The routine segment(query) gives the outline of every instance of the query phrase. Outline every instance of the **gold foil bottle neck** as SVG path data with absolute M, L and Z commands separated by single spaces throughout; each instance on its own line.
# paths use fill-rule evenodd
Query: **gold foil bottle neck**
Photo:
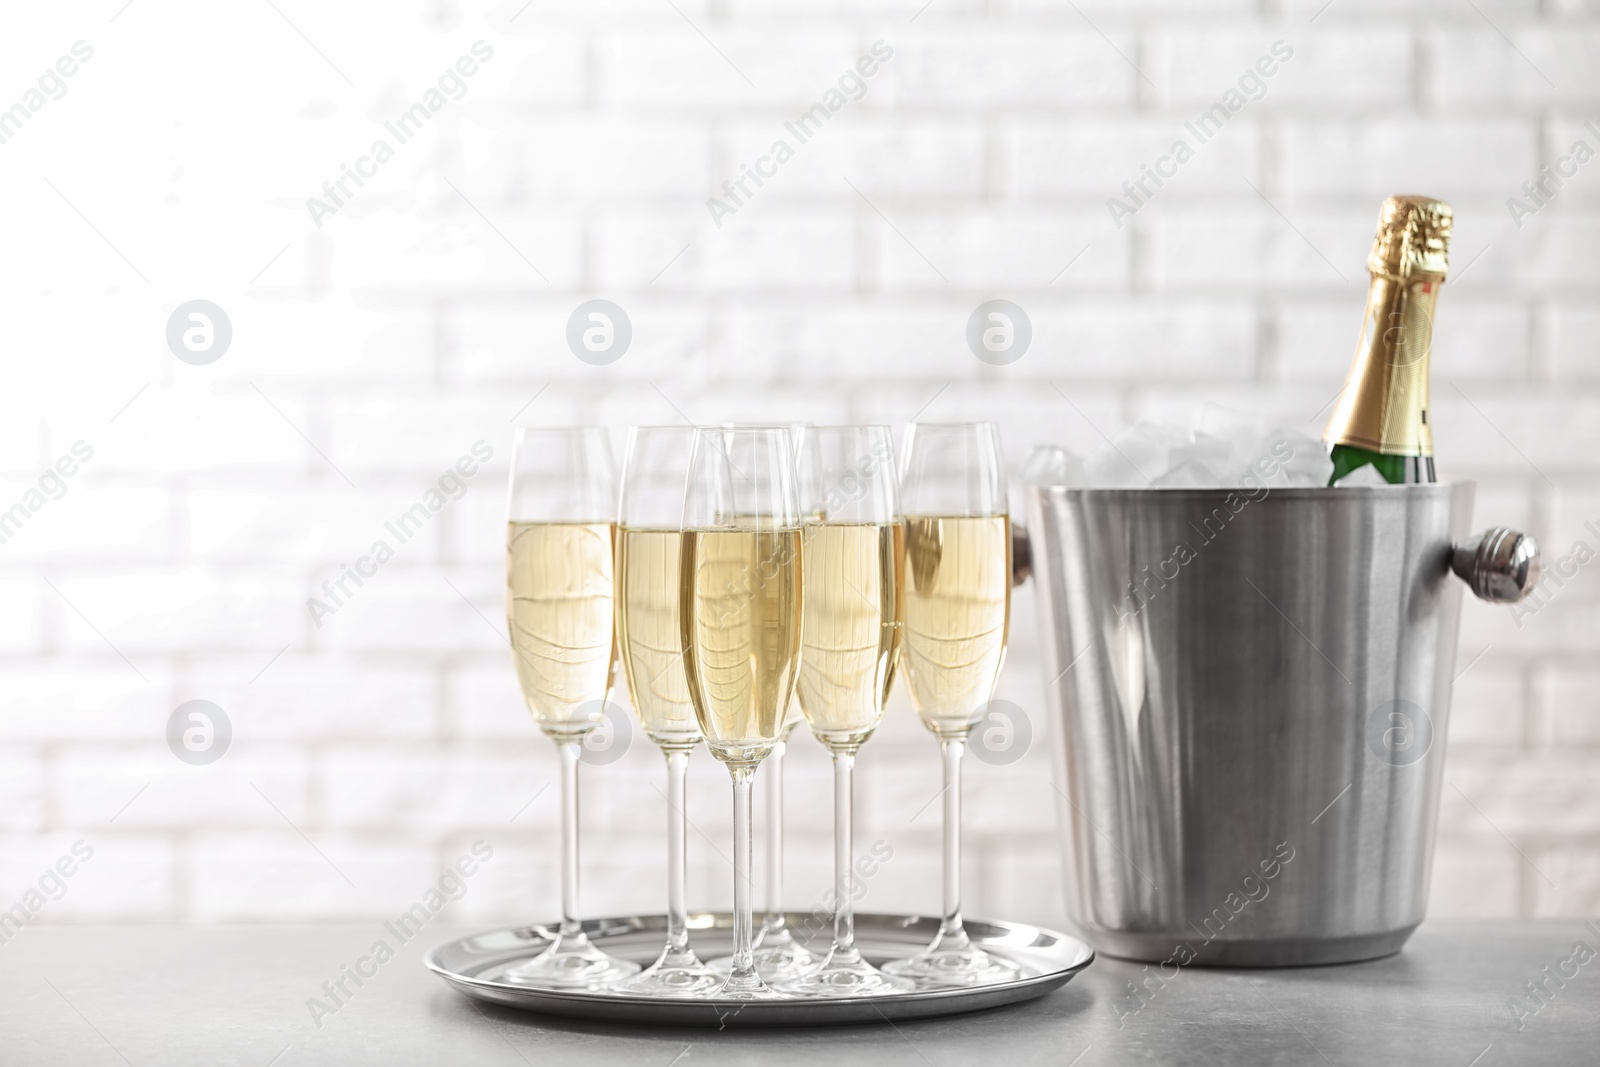
M 1442 282 L 1446 273 L 1449 245 L 1453 223 L 1453 211 L 1447 203 L 1428 196 L 1401 195 L 1388 197 L 1383 204 L 1367 268 L 1372 274 L 1404 279 L 1431 274 Z
M 1429 367 L 1436 301 L 1447 272 L 1448 248 L 1453 214 L 1448 204 L 1430 197 L 1393 196 L 1384 201 L 1368 266 L 1371 277 L 1362 335 L 1346 382 L 1323 436 L 1330 446 L 1345 445 L 1386 455 L 1431 456 L 1433 452 L 1432 428 L 1429 417 Z

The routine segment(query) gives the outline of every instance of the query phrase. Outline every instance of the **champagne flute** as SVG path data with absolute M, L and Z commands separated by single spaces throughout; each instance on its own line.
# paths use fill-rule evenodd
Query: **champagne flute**
M 578 886 L 578 764 L 583 737 L 598 726 L 613 680 L 616 657 L 613 593 L 613 557 L 616 481 L 606 431 L 600 427 L 524 428 L 516 430 L 508 503 L 508 624 L 520 689 L 541 730 L 557 744 L 561 762 L 562 818 L 562 917 L 557 937 L 541 954 L 506 971 L 501 978 L 514 983 L 557 989 L 597 989 L 634 973 L 639 965 L 608 956 L 589 942 L 576 915 Z
M 944 773 L 943 912 L 939 933 L 923 953 L 886 964 L 883 971 L 935 987 L 985 984 L 1018 976 L 1017 965 L 973 947 L 963 926 L 960 904 L 960 772 L 967 736 L 991 698 L 1005 658 L 1011 590 L 1011 536 L 1006 487 L 998 431 L 994 424 L 916 424 L 909 426 L 901 485 L 906 521 L 906 572 L 903 657 L 913 705 L 941 746 Z
M 904 568 L 904 539 L 889 430 L 882 426 L 811 427 L 802 430 L 798 467 L 803 526 L 803 646 L 798 688 L 800 705 L 815 737 L 831 752 L 834 765 L 835 882 L 834 935 L 831 951 L 816 970 L 777 985 L 785 993 L 830 997 L 890 994 L 914 989 L 913 981 L 884 975 L 865 960 L 854 942 L 853 903 L 858 887 L 853 875 L 852 774 L 856 752 L 877 728 L 893 683 L 901 647 Z
M 734 800 L 734 950 L 729 974 L 719 995 L 746 998 L 773 996 L 754 966 L 751 891 L 751 780 L 756 769 L 781 738 L 800 660 L 802 555 L 792 439 L 786 427 L 765 428 L 704 428 L 697 430 L 684 501 L 680 625 L 689 693 L 709 750 L 730 769 Z
M 784 795 L 786 752 L 789 738 L 804 717 L 792 701 L 786 712 L 782 735 L 763 767 L 766 802 L 766 901 L 765 914 L 755 942 L 755 961 L 757 969 L 768 982 L 795 979 L 818 962 L 817 958 L 796 940 L 787 925 L 782 903 L 784 871 Z M 789 427 L 793 441 L 799 449 L 805 424 L 793 424 Z M 713 965 L 719 966 L 724 962 L 720 960 Z
M 685 781 L 691 753 L 702 737 L 688 688 L 683 659 L 680 620 L 681 520 L 695 430 L 688 426 L 632 428 L 624 461 L 617 547 L 617 627 L 623 667 L 633 705 L 647 735 L 662 749 L 667 765 L 668 890 L 667 941 L 655 963 L 617 988 L 640 995 L 693 997 L 707 995 L 721 983 L 719 977 L 701 962 L 689 944 L 685 898 L 686 838 Z

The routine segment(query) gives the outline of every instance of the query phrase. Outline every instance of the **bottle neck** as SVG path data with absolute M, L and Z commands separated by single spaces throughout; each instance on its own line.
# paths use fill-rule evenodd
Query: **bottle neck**
M 1344 445 L 1384 455 L 1432 457 L 1432 430 L 1429 409 L 1429 363 L 1436 300 L 1444 279 L 1441 275 L 1425 274 L 1401 277 L 1374 273 L 1369 290 L 1363 332 L 1346 384 L 1323 436 L 1330 447 Z

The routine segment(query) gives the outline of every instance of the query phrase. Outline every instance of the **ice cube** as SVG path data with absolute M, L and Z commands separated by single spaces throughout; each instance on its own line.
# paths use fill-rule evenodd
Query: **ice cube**
M 1193 420 L 1193 428 L 1196 436 L 1204 435 L 1233 443 L 1248 443 L 1259 439 L 1268 430 L 1265 421 L 1255 415 L 1213 403 L 1206 403 L 1197 411 Z
M 1245 471 L 1271 487 L 1326 487 L 1333 471 L 1333 466 L 1323 442 L 1296 429 L 1281 427 L 1268 432 L 1255 446 L 1255 454 Z
M 1390 484 L 1378 471 L 1372 464 L 1368 463 L 1361 466 L 1347 474 L 1336 483 L 1337 487 L 1382 487 Z
M 1193 459 L 1185 459 L 1175 463 L 1164 473 L 1152 481 L 1156 488 L 1212 488 L 1224 486 L 1224 481 L 1207 466 Z M 1174 450 L 1175 454 L 1180 450 Z
M 1109 445 L 1089 458 L 1087 469 L 1092 485 L 1101 488 L 1147 488 L 1168 470 L 1170 453 L 1173 448 L 1191 443 L 1191 435 L 1178 427 L 1142 420 L 1119 432 Z
M 1058 446 L 1041 445 L 1035 447 L 1024 466 L 1023 477 L 1024 484 L 1046 486 L 1077 487 L 1089 484 L 1085 460 Z

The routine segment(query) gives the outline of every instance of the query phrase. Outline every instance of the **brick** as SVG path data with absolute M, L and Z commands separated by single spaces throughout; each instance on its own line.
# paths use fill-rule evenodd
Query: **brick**
M 308 842 L 286 826 L 280 832 L 194 834 L 185 848 L 185 862 L 190 878 L 190 918 L 211 921 L 264 919 L 390 918 L 410 908 L 439 877 L 439 864 L 431 848 L 413 841 L 370 840 L 325 833 L 313 834 Z M 382 936 L 381 925 L 373 937 Z
M 711 139 L 705 124 L 668 118 L 653 120 L 596 114 L 566 116 L 500 110 L 476 112 L 461 124 L 461 153 L 464 172 L 472 188 L 485 192 L 480 205 L 487 213 L 518 205 L 546 204 L 557 199 L 596 201 L 633 196 L 698 204 L 710 184 Z M 565 166 L 562 161 L 583 161 L 581 167 Z
M 1481 650 L 1464 647 L 1458 650 L 1455 683 L 1452 687 L 1449 723 L 1449 743 L 1453 751 L 1458 745 L 1519 747 L 1524 737 L 1525 703 L 1525 680 L 1520 670 L 1499 665 L 1489 658 L 1489 652 L 1484 650 L 1485 659 L 1472 663 Z
M 1274 40 L 1281 39 L 1294 51 L 1267 80 L 1264 97 L 1252 84 L 1240 92 L 1261 97 L 1245 108 L 1276 108 L 1288 104 L 1310 103 L 1318 106 L 1409 102 L 1411 98 L 1412 35 L 1403 27 L 1373 26 L 1351 29 L 1319 25 L 1313 33 L 1283 28 L 1166 28 L 1145 32 L 1142 66 L 1155 87 L 1154 94 L 1159 101 L 1191 107 L 1221 102 L 1227 90 L 1239 88 L 1240 79 L 1264 56 L 1271 59 Z
M 324 753 L 317 761 L 317 780 L 327 826 L 343 830 L 372 829 L 431 831 L 478 828 L 485 832 L 500 831 L 515 819 L 519 829 L 559 829 L 560 795 L 555 747 L 546 743 L 529 753 L 500 753 L 455 749 L 398 749 L 367 745 L 356 748 L 340 747 Z
M 1547 311 L 1549 346 L 1553 374 L 1557 381 L 1588 384 L 1600 378 L 1600 363 L 1593 359 L 1593 340 L 1600 329 L 1600 308 L 1559 303 Z
M 1468 837 L 1440 837 L 1435 846 L 1427 907 L 1428 917 L 1432 919 L 1461 918 L 1512 918 L 1520 915 L 1519 888 L 1522 880 L 1523 862 L 1513 849 L 1491 832 Z
M 404 307 L 373 306 L 342 295 L 319 301 L 277 300 L 266 306 L 240 301 L 226 307 L 234 331 L 227 355 L 215 365 L 220 376 L 262 383 L 262 389 L 278 403 L 279 385 L 331 379 L 380 378 L 387 380 L 426 379 L 434 367 L 434 309 L 426 304 Z M 290 249 L 273 266 L 274 271 L 307 254 Z
M 877 283 L 887 288 L 934 287 L 948 283 L 971 288 L 982 298 L 1011 289 L 1045 289 L 1071 265 L 1070 279 L 1073 286 L 1126 287 L 1131 269 L 1131 245 L 1128 232 L 1111 231 L 1103 214 L 1063 214 L 1004 210 L 930 213 L 909 210 L 889 201 L 875 205 L 889 220 L 887 224 L 865 205 L 861 207 L 866 231 L 874 235 L 878 249 Z
M 39 583 L 31 577 L 0 575 L 0 619 L 0 651 L 13 652 L 32 652 L 38 649 L 43 639 L 42 614 L 43 610 L 42 597 L 48 590 L 41 591 Z
M 514 107 L 540 107 L 552 104 L 577 104 L 584 100 L 587 68 L 587 46 L 584 36 L 578 33 L 552 32 L 548 22 L 525 28 L 519 24 L 509 27 L 513 33 L 537 28 L 533 35 L 513 37 L 497 34 L 491 44 L 495 49 L 494 57 L 480 68 L 479 78 L 493 79 L 490 86 L 472 86 L 468 99 L 467 113 L 477 112 L 485 100 L 503 101 Z
M 1500 470 L 1539 477 L 1538 471 L 1560 483 L 1561 472 L 1579 466 L 1580 457 L 1590 455 L 1600 442 L 1600 406 L 1581 395 L 1560 397 L 1530 390 L 1497 389 L 1463 384 L 1455 387 L 1449 380 L 1435 381 L 1431 403 L 1437 412 L 1436 449 L 1439 456 L 1450 456 L 1452 463 L 1482 470 Z
M 393 565 L 379 573 L 329 614 L 321 617 L 316 639 L 319 645 L 342 651 L 389 651 L 450 653 L 464 651 L 510 650 L 504 634 L 504 590 L 498 582 L 492 584 L 479 573 L 403 570 Z
M 1565 287 L 1574 288 L 1600 280 L 1600 264 L 1590 252 L 1596 240 L 1600 240 L 1600 215 L 1552 211 L 1549 220 L 1543 214 L 1528 223 L 1511 244 L 1509 252 L 1511 269 L 1519 286 L 1537 290 L 1542 287 L 1558 289 Z
M 1109 33 L 1109 40 L 1089 28 L 1056 29 L 974 23 L 948 29 L 935 24 L 902 41 L 891 42 L 897 51 L 883 73 L 888 91 L 873 99 L 898 105 L 1055 105 L 1132 103 L 1139 77 L 1129 62 L 1136 55 L 1134 35 L 1120 30 Z
M 197 378 L 183 378 L 171 385 L 156 383 L 143 393 L 94 442 L 94 472 L 101 476 L 121 471 L 136 474 L 203 471 L 313 471 L 324 466 L 302 434 L 318 440 L 319 435 L 305 404 L 272 388 L 212 386 Z
M 1070 122 L 1034 120 L 1017 123 L 1008 136 L 1015 192 L 1020 196 L 1085 195 L 1097 198 L 1124 197 L 1123 183 L 1141 179 L 1145 165 L 1154 169 L 1179 141 L 1185 142 L 1194 156 L 1180 166 L 1173 162 L 1162 169 L 1178 168 L 1176 176 L 1166 179 L 1156 195 L 1165 198 L 1200 192 L 1238 192 L 1241 174 L 1261 184 L 1261 136 L 1259 124 L 1250 118 L 1229 125 L 1222 135 L 1202 143 L 1175 117 L 1113 121 L 1092 119 Z
M 12 741 L 108 741 L 149 740 L 162 736 L 166 719 L 177 703 L 171 700 L 170 676 L 159 664 L 141 663 L 147 682 L 101 645 L 104 655 L 96 658 L 42 658 L 25 665 L 9 665 L 4 696 L 0 698 L 0 736 Z
M 582 230 L 576 218 L 520 206 L 506 207 L 493 203 L 483 190 L 457 183 L 454 189 L 440 181 L 431 200 L 421 207 L 384 205 L 364 214 L 330 221 L 334 245 L 330 261 L 332 284 L 361 293 L 368 290 L 435 291 L 459 287 L 502 288 L 518 291 L 580 285 L 582 277 Z
M 322 740 L 360 740 L 378 742 L 402 739 L 431 739 L 438 735 L 440 687 L 434 671 L 413 663 L 309 657 L 290 651 L 276 657 L 222 659 L 209 658 L 186 674 L 182 690 L 215 702 L 227 712 L 239 741 L 283 742 L 301 744 Z
M 6 835 L 0 852 L 0 880 L 7 906 L 18 900 L 28 888 L 36 887 L 45 871 L 66 855 L 79 865 L 66 880 L 66 891 L 40 908 L 34 922 L 176 919 L 178 892 L 172 843 L 163 838 L 144 834 L 130 834 L 97 826 L 55 833 Z M 91 851 L 88 860 L 82 860 L 70 850 L 78 842 Z
M 1366 287 L 1364 266 L 1372 237 L 1371 211 L 1329 212 L 1304 208 L 1280 198 L 1273 200 L 1282 216 L 1258 198 L 1249 210 L 1167 210 L 1151 221 L 1151 280 L 1159 287 L 1225 282 L 1269 290 L 1297 284 L 1352 291 Z M 1244 193 L 1254 194 L 1240 182 Z
M 1435 392 L 1446 388 L 1448 380 L 1527 381 L 1531 330 L 1527 308 L 1515 302 L 1458 298 L 1447 290 L 1437 312 L 1431 364 Z M 1278 378 L 1288 381 L 1322 380 L 1349 367 L 1363 330 L 1363 297 L 1352 288 L 1338 303 L 1302 300 L 1285 303 L 1275 314 L 1276 365 Z
M 1445 106 L 1488 106 L 1553 102 L 1592 102 L 1600 92 L 1600 81 L 1589 58 L 1600 41 L 1600 32 L 1585 26 L 1501 25 L 1496 29 L 1489 26 L 1425 31 L 1422 38 L 1428 55 L 1426 97 Z
M 798 102 L 819 100 L 871 45 L 849 33 L 830 29 L 804 29 L 780 35 L 706 20 L 695 29 L 680 25 L 650 33 L 621 33 L 599 42 L 596 51 L 600 102 L 607 104 L 647 108 L 693 105 L 732 107 L 762 104 L 805 110 Z
M 0 832 L 37 831 L 44 829 L 46 786 L 43 761 L 36 750 L 19 746 L 0 746 Z
M 1542 721 L 1548 725 L 1549 735 L 1540 740 L 1558 747 L 1593 746 L 1600 743 L 1600 689 L 1600 672 L 1580 664 L 1553 664 L 1540 668 L 1534 675 L 1534 698 L 1540 708 Z
M 176 649 L 278 648 L 306 632 L 304 600 L 277 574 L 235 571 L 219 574 L 194 566 L 173 569 L 111 570 L 95 575 L 64 578 L 56 582 L 63 596 L 82 613 L 63 611 L 60 629 L 63 647 L 77 653 L 103 653 L 109 647 L 133 658 L 136 665 L 151 654 Z M 145 663 L 138 668 L 148 676 Z
M 740 379 L 762 382 L 806 381 L 849 382 L 867 365 L 881 374 L 914 374 L 956 381 L 977 378 L 983 365 L 973 357 L 964 339 L 967 312 L 945 300 L 925 302 L 779 299 L 741 302 L 728 310 L 719 333 L 718 353 L 737 358 L 736 370 Z
M 1525 841 L 1529 835 L 1556 836 L 1589 833 L 1594 823 L 1597 802 L 1593 786 L 1594 772 L 1585 756 L 1574 752 L 1530 754 L 1501 751 L 1490 753 L 1453 753 L 1450 758 L 1440 808 L 1439 822 L 1440 834 L 1480 834 L 1493 829 L 1515 841 Z
M 578 296 L 533 307 L 461 307 L 453 309 L 446 328 L 447 364 L 454 376 L 469 383 L 515 381 L 528 383 L 527 396 L 556 377 L 576 385 L 621 378 L 656 379 L 707 370 L 704 355 L 708 329 L 706 312 L 667 297 L 664 290 L 646 297 L 601 291 L 601 295 L 622 307 L 632 329 L 629 347 L 615 362 L 600 368 L 583 361 L 568 347 L 567 324 L 586 299 Z M 670 254 L 661 261 L 664 267 L 670 260 Z
M 1 548 L 7 558 L 17 560 L 81 559 L 85 556 L 117 560 L 156 560 L 168 555 L 172 522 L 167 494 L 154 487 L 91 484 L 81 471 L 79 477 L 65 481 L 59 497 L 50 498 Z M 115 522 L 106 522 L 107 516 L 115 516 Z
M 531 386 L 525 395 L 520 391 L 417 395 L 392 391 L 377 395 L 347 396 L 332 405 L 330 459 L 361 486 L 360 472 L 370 470 L 420 475 L 414 483 L 417 498 L 462 458 L 474 459 L 471 448 L 482 440 L 493 453 L 469 484 L 475 492 L 495 479 L 492 472 L 508 470 L 512 422 L 539 390 Z M 560 423 L 573 413 L 550 397 L 542 397 L 535 412 L 538 420 Z
M 1349 194 L 1357 191 L 1379 199 L 1400 188 L 1422 190 L 1450 201 L 1474 192 L 1508 196 L 1534 171 L 1538 148 L 1537 130 L 1525 121 L 1427 120 L 1386 121 L 1306 121 L 1285 124 L 1282 155 L 1283 186 L 1295 193 Z
M 749 199 L 718 227 L 704 208 L 663 221 L 657 214 L 609 213 L 594 226 L 595 274 L 599 286 L 643 288 L 659 275 L 661 283 L 676 289 L 691 285 L 748 289 L 778 286 L 839 289 L 850 284 L 855 278 L 857 229 L 843 210 L 798 212 L 775 203 L 775 197 Z
M 308 775 L 304 756 L 290 747 L 259 742 L 245 734 L 236 733 L 228 750 L 215 763 L 197 767 L 181 762 L 168 750 L 161 735 L 152 739 L 154 743 L 113 752 L 72 747 L 56 760 L 51 772 L 55 806 L 66 825 L 103 825 L 114 819 L 119 832 L 146 829 L 182 830 L 194 827 L 224 827 L 289 828 L 284 819 L 304 829 L 310 822 Z
M 188 516 L 190 557 L 213 560 L 305 562 L 320 564 L 322 569 L 351 562 L 368 551 L 376 539 L 397 540 L 383 525 L 401 516 L 418 496 L 407 491 L 359 492 L 342 483 L 304 491 L 265 486 L 253 489 L 197 489 L 188 495 L 185 508 Z M 427 562 L 437 557 L 437 522 L 418 529 L 405 546 L 406 556 Z
M 736 180 L 766 156 L 777 140 L 786 140 L 795 150 L 794 158 L 784 163 L 760 191 L 775 198 L 817 195 L 847 199 L 855 196 L 840 180 L 842 175 L 870 196 L 981 197 L 986 187 L 987 137 L 981 123 L 954 117 L 935 120 L 910 116 L 882 117 L 860 113 L 843 113 L 802 145 L 777 119 L 739 121 L 730 125 L 721 136 L 722 169 L 714 173 L 701 196 L 718 194 L 722 180 Z
M 969 861 L 978 867 L 981 880 L 978 896 L 963 908 L 969 915 L 1016 922 L 1029 922 L 1056 929 L 1066 927 L 1066 886 L 1063 879 L 1063 858 L 1060 844 L 1054 835 L 1016 833 L 990 841 Z
M 1532 914 L 1538 916 L 1592 917 L 1600 906 L 1600 864 L 1593 844 L 1588 841 L 1544 847 L 1534 854 L 1533 859 L 1543 877 L 1535 873 L 1523 880 L 1532 888 Z
M 475 740 L 492 739 L 526 740 L 538 736 L 535 723 L 519 691 L 510 647 L 480 655 L 449 670 L 445 684 L 445 702 L 451 735 Z

